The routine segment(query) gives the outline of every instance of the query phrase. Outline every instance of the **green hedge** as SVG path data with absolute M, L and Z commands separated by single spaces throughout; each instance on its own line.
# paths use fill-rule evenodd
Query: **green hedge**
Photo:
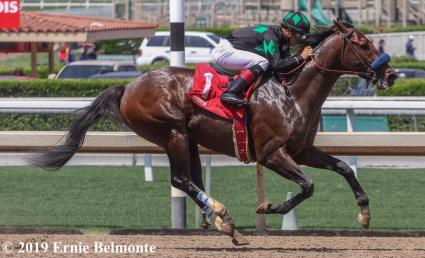
M 394 63 L 396 62 L 391 62 L 390 65 L 391 67 L 396 68 L 405 68 L 420 69 L 424 69 L 425 71 L 425 62 L 400 62 Z
M 402 57 L 392 57 L 391 59 L 390 66 L 394 68 L 410 68 L 415 69 L 413 68 L 420 69 L 425 69 L 425 62 L 414 59 L 410 57 L 404 56 L 400 56 Z
M 395 81 L 395 85 L 385 90 L 379 91 L 377 91 L 378 95 L 383 96 L 425 96 L 425 79 L 422 79 L 417 78 L 413 79 L 400 79 Z
M 71 114 L 0 114 L 0 131 L 64 131 L 68 130 L 71 124 L 75 120 L 75 115 Z M 124 125 L 108 119 L 101 119 L 99 122 L 92 126 L 89 130 L 94 131 L 124 131 L 128 130 Z
M 396 81 L 394 86 L 385 90 L 377 91 L 378 95 L 383 96 L 425 96 L 425 79 L 401 79 Z M 390 131 L 425 131 L 425 116 L 418 116 L 396 115 L 389 115 L 388 118 L 388 124 Z
M 0 97 L 93 97 L 98 95 L 103 90 L 110 87 L 120 85 L 124 85 L 130 82 L 132 80 L 130 79 L 96 80 L 91 80 L 16 80 L 8 80 L 0 81 Z
M 391 57 L 391 63 L 425 63 L 424 61 L 420 61 L 411 57 L 407 56 L 395 56 Z

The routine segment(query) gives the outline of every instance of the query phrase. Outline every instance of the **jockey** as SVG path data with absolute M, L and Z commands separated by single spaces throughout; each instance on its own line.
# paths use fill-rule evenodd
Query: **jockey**
M 290 12 L 283 18 L 280 26 L 270 25 L 262 25 L 242 28 L 232 32 L 226 39 L 221 39 L 219 43 L 212 53 L 212 57 L 216 64 L 225 69 L 241 71 L 239 77 L 231 82 L 226 91 L 222 94 L 221 99 L 223 103 L 238 107 L 242 107 L 246 104 L 241 97 L 241 94 L 265 71 L 269 68 L 281 71 L 288 71 L 295 67 L 309 57 L 313 55 L 313 49 L 309 47 L 304 48 L 302 52 L 298 55 L 290 56 L 289 47 L 297 44 L 309 34 L 310 27 L 310 23 L 307 17 L 299 11 L 295 12 Z

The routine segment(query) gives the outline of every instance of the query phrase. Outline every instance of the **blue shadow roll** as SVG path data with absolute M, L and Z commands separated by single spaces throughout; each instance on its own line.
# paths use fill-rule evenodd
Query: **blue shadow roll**
M 372 62 L 371 67 L 374 69 L 378 69 L 383 65 L 389 62 L 390 61 L 390 57 L 387 53 L 383 53 L 385 54 L 382 54 Z

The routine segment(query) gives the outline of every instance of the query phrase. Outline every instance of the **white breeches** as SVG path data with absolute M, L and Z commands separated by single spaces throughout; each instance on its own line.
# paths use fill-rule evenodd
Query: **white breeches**
M 250 67 L 254 65 L 260 65 L 265 72 L 269 65 L 269 61 L 265 58 L 257 54 L 247 51 L 239 50 L 234 48 L 229 41 L 225 39 L 221 39 L 219 43 L 216 47 L 212 52 L 212 56 L 215 63 L 225 69 L 234 70 L 239 71 Z

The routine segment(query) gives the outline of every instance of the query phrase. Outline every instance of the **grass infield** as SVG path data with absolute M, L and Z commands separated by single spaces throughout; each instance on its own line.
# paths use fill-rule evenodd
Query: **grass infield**
M 0 228 L 67 228 L 80 229 L 84 232 L 108 232 L 112 229 L 123 229 L 166 228 L 170 227 L 170 177 L 168 168 L 154 168 L 155 183 L 144 182 L 143 167 L 66 167 L 56 172 L 47 172 L 37 168 L 25 167 L 0 167 Z M 423 220 L 425 215 L 425 174 L 425 170 L 367 169 L 359 169 L 359 180 L 369 196 L 372 215 L 371 230 L 398 231 L 425 231 L 425 224 Z M 355 221 L 359 210 L 349 187 L 342 177 L 332 172 L 310 169 L 303 169 L 315 181 L 315 194 L 296 208 L 298 224 L 302 230 L 361 230 L 360 225 Z M 256 191 L 255 167 L 212 167 L 212 196 L 224 203 L 234 217 L 237 227 L 247 229 L 255 229 Z M 267 200 L 275 204 L 285 200 L 287 191 L 298 192 L 298 188 L 295 184 L 284 179 L 270 171 L 266 171 Z M 282 222 L 282 215 L 267 215 L 267 224 L 269 229 L 279 229 Z M 188 227 L 194 228 L 194 204 L 188 197 L 187 214 Z

